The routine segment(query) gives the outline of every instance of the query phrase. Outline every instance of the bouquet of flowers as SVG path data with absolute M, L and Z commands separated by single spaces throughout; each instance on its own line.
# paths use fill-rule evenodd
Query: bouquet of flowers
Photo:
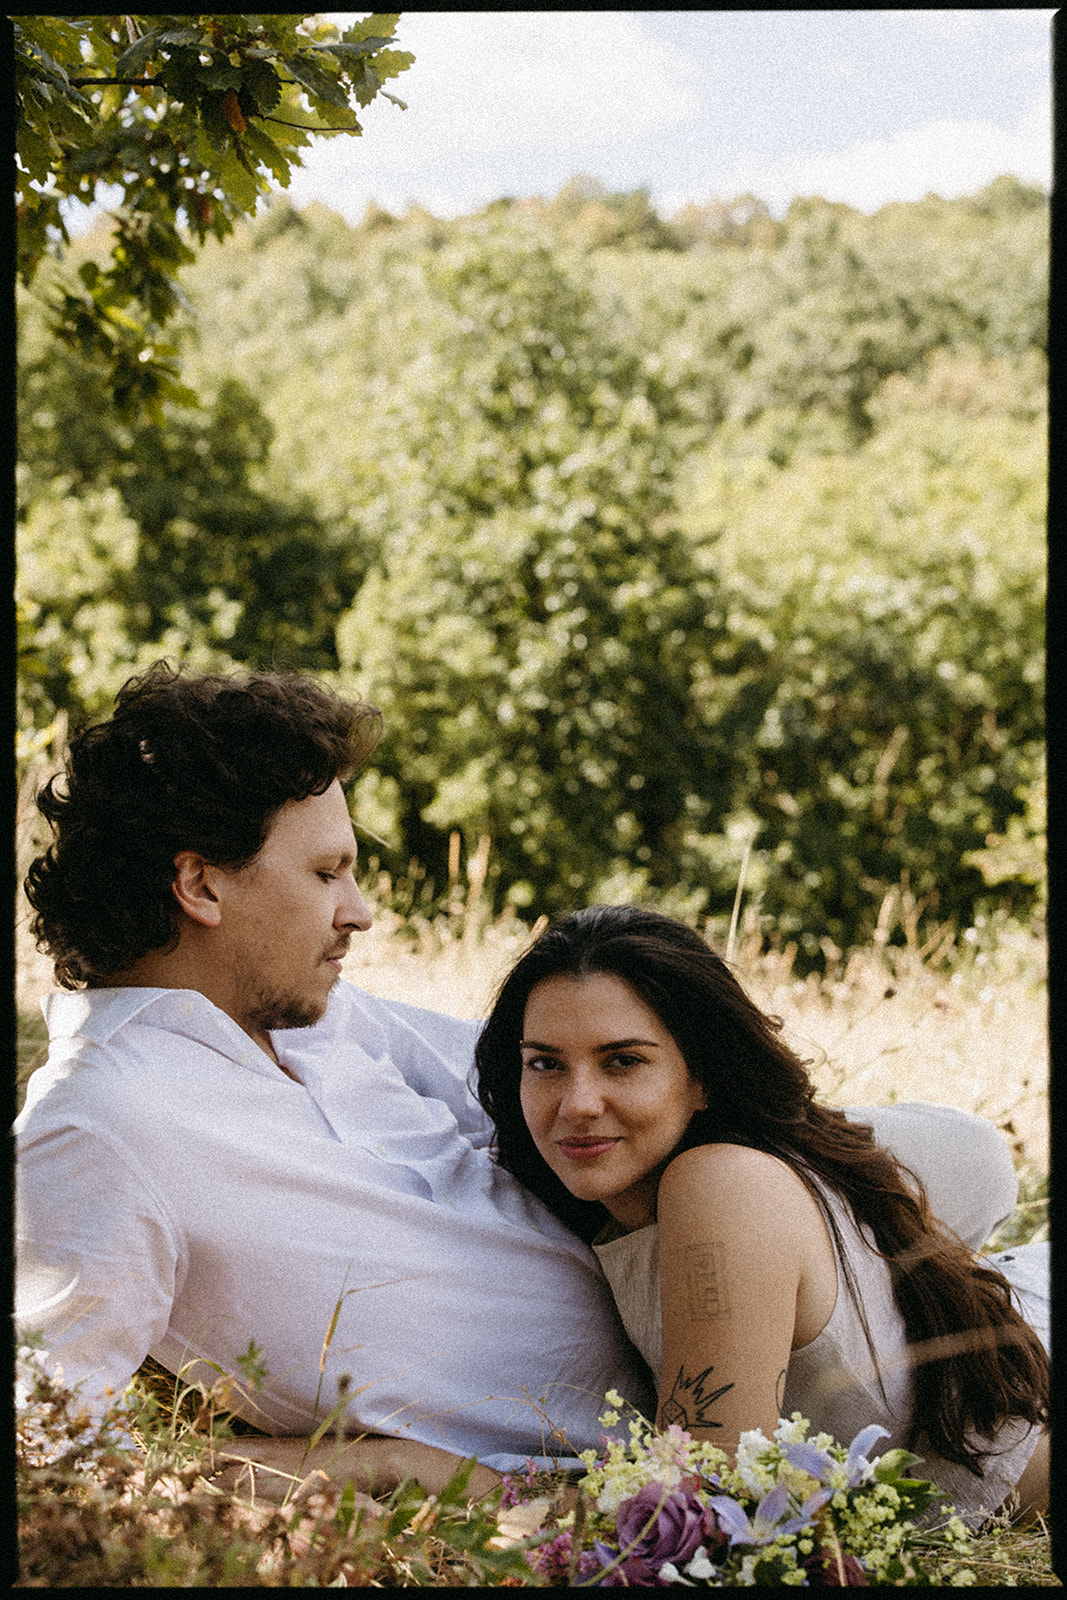
M 949 1507 L 934 1529 L 919 1529 L 916 1520 L 941 1494 L 929 1483 L 906 1475 L 919 1458 L 899 1448 L 870 1459 L 868 1452 L 887 1431 L 876 1424 L 864 1429 L 847 1448 L 823 1432 L 809 1439 L 809 1423 L 798 1413 L 780 1423 L 770 1440 L 757 1430 L 742 1434 L 735 1467 L 715 1445 L 696 1441 L 676 1425 L 657 1433 L 641 1416 L 629 1422 L 629 1442 L 605 1438 L 606 1454 L 583 1453 L 588 1470 L 580 1482 L 577 1508 L 533 1540 L 527 1557 L 549 1585 L 719 1587 L 765 1585 L 819 1586 L 930 1585 L 918 1561 L 917 1546 L 959 1558 L 973 1550 L 968 1531 Z M 622 1400 L 610 1391 L 603 1426 L 616 1426 Z M 956 1585 L 973 1584 L 975 1576 L 963 1567 L 949 1580 Z

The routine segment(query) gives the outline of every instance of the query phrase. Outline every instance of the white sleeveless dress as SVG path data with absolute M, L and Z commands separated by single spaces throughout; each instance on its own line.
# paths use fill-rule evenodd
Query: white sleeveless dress
M 879 1365 L 875 1371 L 864 1331 L 845 1279 L 837 1246 L 838 1292 L 828 1323 L 811 1343 L 792 1352 L 787 1373 L 782 1416 L 798 1411 L 811 1423 L 813 1433 L 824 1430 L 846 1445 L 866 1426 L 876 1422 L 889 1430 L 889 1438 L 878 1441 L 878 1454 L 906 1444 L 913 1412 L 913 1392 L 903 1322 L 892 1293 L 888 1268 L 873 1248 L 873 1236 L 858 1227 L 846 1203 L 820 1185 L 837 1223 L 855 1287 L 864 1307 Z M 653 1225 L 593 1246 L 611 1286 L 626 1331 L 659 1381 L 662 1355 L 657 1226 Z M 1014 1418 L 1000 1429 L 993 1444 L 997 1454 L 987 1458 L 982 1479 L 929 1451 L 914 1472 L 935 1483 L 972 1527 L 998 1508 L 1022 1475 L 1042 1432 Z M 1050 1312 L 1048 1243 L 1032 1243 L 982 1258 L 1011 1281 L 1017 1306 L 1048 1349 Z

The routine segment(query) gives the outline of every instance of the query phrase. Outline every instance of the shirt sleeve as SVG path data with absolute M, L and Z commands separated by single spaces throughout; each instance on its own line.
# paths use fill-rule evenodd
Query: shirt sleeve
M 168 1326 L 181 1259 L 172 1222 L 141 1176 L 113 1143 L 100 1135 L 74 1126 L 41 1127 L 33 1117 L 21 1131 L 16 1185 L 16 1326 L 19 1339 L 39 1335 L 45 1369 L 69 1388 L 77 1387 L 93 1421 L 99 1421 L 122 1393 L 152 1346 L 160 1341 Z
M 383 1000 L 352 988 L 360 1011 L 383 1031 L 385 1049 L 408 1085 L 420 1095 L 440 1099 L 452 1112 L 462 1133 L 475 1145 L 482 1148 L 490 1143 L 494 1131 L 492 1122 L 478 1102 L 470 1086 L 473 1081 L 474 1048 L 485 1022 L 462 1019 L 393 1000 Z
M 1014 1210 L 1018 1196 L 1018 1180 L 1007 1142 L 991 1120 L 955 1107 L 933 1103 L 904 1102 L 885 1106 L 844 1108 L 849 1120 L 870 1123 L 877 1141 L 922 1182 L 934 1215 L 974 1250 L 979 1250 Z

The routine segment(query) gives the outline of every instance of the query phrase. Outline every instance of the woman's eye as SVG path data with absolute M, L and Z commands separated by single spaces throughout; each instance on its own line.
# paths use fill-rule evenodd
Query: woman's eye
M 539 1056 L 524 1059 L 522 1065 L 524 1070 L 536 1072 L 545 1072 L 559 1069 L 559 1062 L 553 1058 Z
M 623 1053 L 609 1058 L 607 1066 L 611 1069 L 627 1070 L 642 1063 L 644 1058 L 637 1055 Z
M 331 882 L 336 880 L 337 875 L 326 871 L 319 871 L 318 875 L 323 882 Z

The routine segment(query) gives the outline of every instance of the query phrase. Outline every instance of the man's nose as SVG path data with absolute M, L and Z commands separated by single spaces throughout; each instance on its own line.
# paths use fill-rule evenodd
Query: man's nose
M 346 886 L 347 891 L 338 913 L 337 919 L 343 926 L 352 927 L 359 931 L 367 931 L 373 923 L 373 912 L 354 879 L 349 879 Z

